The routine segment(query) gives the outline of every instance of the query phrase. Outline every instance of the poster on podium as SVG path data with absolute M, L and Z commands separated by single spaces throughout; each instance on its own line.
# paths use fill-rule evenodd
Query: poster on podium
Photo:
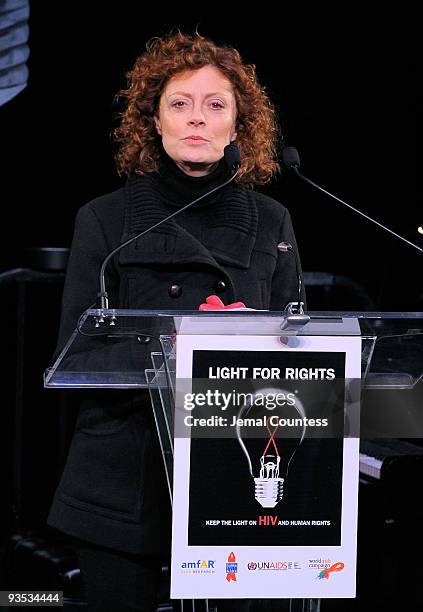
M 172 556 L 171 573 L 171 598 L 298 598 L 355 597 L 358 474 L 359 470 L 359 403 L 361 371 L 361 338 L 352 336 L 294 336 L 282 339 L 274 336 L 181 335 L 177 338 Z

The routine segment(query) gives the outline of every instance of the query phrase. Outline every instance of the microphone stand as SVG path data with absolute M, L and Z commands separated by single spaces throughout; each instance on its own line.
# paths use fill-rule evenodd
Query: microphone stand
M 281 252 L 289 252 L 293 253 L 295 260 L 296 271 L 298 283 L 298 302 L 289 302 L 285 308 L 284 318 L 280 326 L 283 331 L 297 332 L 310 321 L 310 316 L 305 313 L 303 308 L 304 304 L 301 300 L 302 281 L 300 272 L 300 268 L 297 253 L 290 243 L 286 242 L 282 242 L 277 245 L 277 249 Z
M 298 154 L 293 147 L 285 147 L 284 151 L 287 151 L 284 162 L 286 167 L 295 173 L 299 178 L 333 199 L 342 204 L 384 230 L 412 247 L 420 253 L 423 253 L 423 248 L 413 243 L 381 223 L 341 199 L 323 188 L 313 181 L 302 174 L 299 170 L 299 159 Z M 286 158 L 290 157 L 291 150 L 294 158 L 296 152 L 296 158 L 290 161 Z

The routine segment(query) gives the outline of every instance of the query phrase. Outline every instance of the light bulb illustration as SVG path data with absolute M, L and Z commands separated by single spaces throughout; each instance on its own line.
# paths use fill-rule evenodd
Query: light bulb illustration
M 294 418 L 283 418 L 279 415 L 273 415 L 270 408 L 263 427 L 267 430 L 260 456 L 254 448 L 254 462 L 258 467 L 258 476 L 254 476 L 253 462 L 249 452 L 242 436 L 242 427 L 241 422 L 245 422 L 252 418 L 254 410 L 258 397 L 273 397 L 278 394 L 289 395 L 289 393 L 277 388 L 264 388 L 248 395 L 246 402 L 241 407 L 238 413 L 236 430 L 238 441 L 247 459 L 250 474 L 254 481 L 255 498 L 260 505 L 265 508 L 273 508 L 282 500 L 290 465 L 305 436 L 306 430 L 306 417 L 304 408 L 298 397 L 288 406 L 284 406 L 284 413 L 288 407 L 291 417 L 294 412 Z M 284 424 L 291 428 L 290 436 L 276 438 L 276 434 L 284 429 Z M 293 439 L 292 431 L 296 428 L 298 435 Z M 300 426 L 297 425 L 297 420 L 300 420 Z M 260 404 L 261 409 L 264 404 Z

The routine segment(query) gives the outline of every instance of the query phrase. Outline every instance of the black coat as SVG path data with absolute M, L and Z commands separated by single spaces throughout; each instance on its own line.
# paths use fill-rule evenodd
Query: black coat
M 283 241 L 296 245 L 289 213 L 283 206 L 271 198 L 238 186 L 230 186 L 213 205 L 185 214 L 180 223 L 172 221 L 122 250 L 110 264 L 106 278 L 112 306 L 122 308 L 196 310 L 208 295 L 215 293 L 226 303 L 241 301 L 251 308 L 282 310 L 288 301 L 297 301 L 298 283 L 294 256 L 292 252 L 280 253 L 276 246 Z M 155 554 L 163 550 L 168 542 L 168 507 L 155 431 L 147 398 L 144 394 L 113 390 L 87 394 L 80 410 L 66 466 L 49 515 L 48 523 L 75 537 L 128 552 Z M 98 272 L 103 259 L 117 245 L 170 213 L 157 195 L 154 181 L 148 176 L 130 178 L 123 188 L 94 200 L 80 210 L 77 217 L 64 293 L 59 345 L 63 345 L 73 330 L 82 311 L 95 303 L 98 290 Z

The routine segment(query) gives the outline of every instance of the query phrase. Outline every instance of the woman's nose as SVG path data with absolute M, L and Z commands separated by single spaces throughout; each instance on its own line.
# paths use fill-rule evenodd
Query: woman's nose
M 205 124 L 204 115 L 200 107 L 194 107 L 188 121 L 189 125 L 203 125 Z
M 190 118 L 188 122 L 191 125 L 204 125 L 205 123 L 204 118 L 198 116 L 194 116 Z

